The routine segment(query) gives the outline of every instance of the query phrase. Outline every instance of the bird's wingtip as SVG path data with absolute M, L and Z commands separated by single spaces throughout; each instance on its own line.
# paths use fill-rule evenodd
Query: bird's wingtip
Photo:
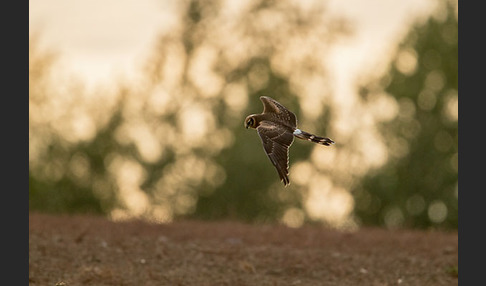
M 286 187 L 290 185 L 290 180 L 287 178 L 281 179 L 282 183 L 283 181 L 284 187 Z

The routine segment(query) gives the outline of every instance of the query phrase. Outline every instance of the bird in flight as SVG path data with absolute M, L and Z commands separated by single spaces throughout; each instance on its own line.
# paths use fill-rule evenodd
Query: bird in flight
M 263 113 L 259 114 L 253 114 L 246 117 L 245 122 L 245 126 L 248 130 L 249 127 L 256 129 L 263 145 L 264 150 L 277 171 L 281 180 L 286 187 L 289 183 L 288 173 L 289 163 L 289 149 L 295 137 L 303 140 L 307 140 L 322 145 L 329 146 L 335 142 L 329 138 L 317 136 L 313 134 L 303 131 L 297 128 L 297 120 L 295 114 L 290 111 L 277 101 L 267 96 L 260 97 L 264 107 Z

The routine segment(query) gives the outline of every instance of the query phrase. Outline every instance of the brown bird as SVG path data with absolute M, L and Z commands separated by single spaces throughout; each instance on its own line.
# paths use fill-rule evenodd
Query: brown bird
M 319 144 L 327 146 L 336 143 L 329 138 L 317 136 L 313 134 L 303 131 L 297 128 L 297 120 L 295 114 L 290 111 L 277 101 L 267 96 L 260 97 L 264 107 L 263 113 L 259 114 L 253 114 L 246 117 L 245 122 L 246 129 L 250 127 L 256 129 L 263 144 L 264 150 L 277 171 L 281 180 L 286 187 L 290 183 L 288 178 L 289 156 L 289 148 L 293 142 L 294 136 L 300 139 L 307 140 Z

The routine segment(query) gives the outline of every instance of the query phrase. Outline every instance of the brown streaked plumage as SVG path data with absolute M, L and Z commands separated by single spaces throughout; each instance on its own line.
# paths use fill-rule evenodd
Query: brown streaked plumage
M 260 99 L 265 107 L 261 114 L 253 114 L 246 117 L 245 122 L 245 128 L 256 128 L 262 142 L 264 150 L 277 171 L 281 180 L 286 187 L 290 183 L 288 178 L 289 158 L 289 148 L 293 142 L 294 136 L 300 139 L 307 140 L 319 144 L 327 146 L 335 143 L 329 138 L 314 135 L 301 130 L 297 128 L 297 120 L 295 114 L 290 111 L 278 102 L 267 96 L 261 96 Z

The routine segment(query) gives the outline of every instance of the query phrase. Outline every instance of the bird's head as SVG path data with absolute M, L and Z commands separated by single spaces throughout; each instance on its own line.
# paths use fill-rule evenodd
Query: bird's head
M 245 122 L 245 128 L 247 128 L 248 130 L 249 127 L 254 128 L 258 127 L 256 125 L 256 121 L 254 117 L 254 115 L 250 115 L 246 117 Z

